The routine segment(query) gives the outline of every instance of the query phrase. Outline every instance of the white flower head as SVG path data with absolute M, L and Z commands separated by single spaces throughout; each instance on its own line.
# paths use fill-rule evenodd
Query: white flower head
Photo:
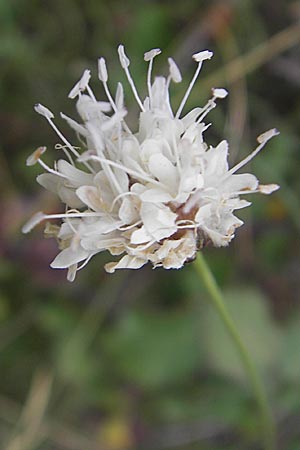
M 38 176 L 37 181 L 44 187 L 57 195 L 65 205 L 66 212 L 57 214 L 37 213 L 22 229 L 26 233 L 45 219 L 60 219 L 60 225 L 51 227 L 51 236 L 56 236 L 61 250 L 50 267 L 68 269 L 68 280 L 73 281 L 77 271 L 84 267 L 96 253 L 107 251 L 114 256 L 119 257 L 117 261 L 106 264 L 105 269 L 110 273 L 122 268 L 137 269 L 149 262 L 155 267 L 180 268 L 187 262 L 193 260 L 200 249 L 208 243 L 218 246 L 226 246 L 234 237 L 236 228 L 242 225 L 242 221 L 235 216 L 234 212 L 251 204 L 240 196 L 257 192 L 269 195 L 279 187 L 275 184 L 260 185 L 256 177 L 250 173 L 237 174 L 239 170 L 259 153 L 268 140 L 278 133 L 274 128 L 259 136 L 257 148 L 243 160 L 230 169 L 228 163 L 228 144 L 224 139 L 215 147 L 206 145 L 203 134 L 208 127 L 204 121 L 210 110 L 216 106 L 216 101 L 227 96 L 227 91 L 222 88 L 212 88 L 212 98 L 202 107 L 195 108 L 186 114 L 182 114 L 187 100 L 201 69 L 203 62 L 212 57 L 213 53 L 207 50 L 194 54 L 193 59 L 198 63 L 193 77 L 176 112 L 172 108 L 169 96 L 170 82 L 180 83 L 181 79 L 180 71 L 173 59 L 169 58 L 169 76 L 152 78 L 153 59 L 161 53 L 160 49 L 152 49 L 144 54 L 144 59 L 148 64 L 146 97 L 141 99 L 129 70 L 130 62 L 121 44 L 118 49 L 120 62 L 140 110 L 137 129 L 132 131 L 126 123 L 127 110 L 124 104 L 124 88 L 119 82 L 114 97 L 108 86 L 108 74 L 104 57 L 98 60 L 98 76 L 103 85 L 107 98 L 105 102 L 97 100 L 90 86 L 90 70 L 84 71 L 83 76 L 70 92 L 69 97 L 77 99 L 77 110 L 81 118 L 81 124 L 64 114 L 60 115 L 76 132 L 84 146 L 82 150 L 70 143 L 53 122 L 54 115 L 44 106 L 36 104 L 35 110 L 45 117 L 62 142 L 55 147 L 64 152 L 64 157 L 55 162 L 53 169 L 41 159 L 46 147 L 40 147 L 27 160 L 27 165 L 40 164 L 46 172 Z M 45 231 L 49 235 L 49 225 Z

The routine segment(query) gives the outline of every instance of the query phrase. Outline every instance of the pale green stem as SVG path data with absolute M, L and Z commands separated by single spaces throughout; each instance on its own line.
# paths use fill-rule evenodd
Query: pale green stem
M 263 436 L 264 450 L 275 450 L 276 446 L 275 429 L 274 422 L 269 404 L 267 398 L 266 393 L 259 375 L 250 355 L 242 340 L 230 315 L 226 308 L 222 294 L 212 273 L 208 265 L 207 264 L 202 252 L 198 252 L 198 256 L 193 265 L 195 269 L 200 276 L 209 294 L 211 302 L 216 309 L 228 332 L 239 354 L 242 363 L 251 383 L 261 417 L 261 424 Z

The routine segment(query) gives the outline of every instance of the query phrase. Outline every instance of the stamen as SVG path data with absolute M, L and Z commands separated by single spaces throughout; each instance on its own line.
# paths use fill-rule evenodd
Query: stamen
M 59 219 L 72 218 L 95 217 L 99 217 L 103 216 L 103 213 L 97 212 L 84 212 L 72 213 L 50 214 L 44 214 L 43 212 L 39 212 L 35 214 L 31 217 L 31 218 L 22 228 L 22 232 L 26 234 L 29 232 L 36 226 L 43 221 L 47 219 Z
M 47 118 L 48 121 L 51 127 L 52 127 L 59 137 L 65 144 L 76 157 L 78 158 L 80 155 L 74 148 L 71 144 L 60 131 L 54 123 L 50 118 Z
M 127 248 L 140 251 L 143 251 L 150 247 L 157 242 L 155 241 L 157 240 L 153 240 L 147 243 L 143 246 L 140 244 L 132 244 L 135 246 L 132 246 L 128 245 Z
M 118 47 L 118 51 L 120 63 L 122 68 L 125 69 L 130 65 L 130 61 L 128 57 L 126 56 L 124 48 L 124 47 L 125 46 L 120 44 Z
M 260 144 L 257 148 L 244 159 L 239 163 L 229 170 L 226 178 L 237 171 L 255 157 L 262 149 L 269 140 L 273 137 L 279 134 L 278 130 L 274 128 L 274 129 L 269 130 L 258 137 L 257 140 Z
M 26 165 L 28 166 L 32 166 L 36 164 L 40 158 L 41 155 L 45 152 L 47 148 L 44 146 L 36 149 L 26 160 Z
M 71 90 L 68 96 L 69 98 L 73 99 L 77 96 L 81 94 L 81 92 L 87 89 L 89 81 L 91 77 L 90 72 L 90 70 L 86 69 L 86 71 L 85 69 L 81 78 L 75 85 Z
M 77 267 L 77 271 L 78 271 L 84 268 L 89 262 L 93 256 L 95 256 L 96 253 L 91 254 L 87 259 L 86 257 L 86 259 L 81 265 Z
M 90 159 L 100 160 L 101 159 L 104 164 L 102 164 L 103 170 L 105 171 L 107 178 L 110 183 L 113 190 L 114 192 L 119 194 L 123 192 L 120 185 L 119 184 L 115 175 L 111 169 L 108 163 L 109 160 L 106 159 L 103 152 L 101 143 L 99 139 L 99 135 L 92 125 L 90 125 L 89 128 L 93 137 L 94 143 L 96 147 L 97 153 L 101 155 L 100 157 L 98 156 L 91 156 Z
M 90 96 L 94 102 L 97 102 L 97 100 L 90 86 L 88 84 L 86 88 Z
M 66 146 L 63 145 L 59 143 L 55 144 L 55 149 L 60 150 L 62 150 L 65 154 L 71 165 L 72 164 L 75 168 L 75 163 L 72 158 L 72 157 L 66 147 Z
M 194 85 L 197 79 L 202 67 L 202 62 L 207 59 L 210 59 L 213 55 L 213 53 L 207 50 L 206 50 L 193 55 L 193 59 L 198 62 L 198 65 L 194 75 L 183 98 L 175 116 L 175 118 L 179 118 L 185 105 L 187 100 Z
M 231 195 L 237 196 L 241 195 L 257 193 L 261 193 L 267 195 L 269 195 L 274 192 L 280 188 L 280 186 L 276 184 L 272 184 L 264 185 L 260 184 L 257 189 L 253 190 L 249 189 L 250 190 L 243 190 L 235 192 Z M 228 197 L 231 198 L 231 196 Z
M 202 66 L 202 62 L 199 62 L 199 63 L 196 70 L 194 75 L 188 87 L 182 100 L 175 116 L 175 118 L 179 118 L 182 112 L 187 100 L 194 85 L 197 79 L 200 72 Z
M 106 63 L 105 59 L 102 57 L 98 59 L 98 74 L 99 80 L 105 83 L 108 81 L 108 74 L 107 70 Z
M 130 63 L 130 61 L 125 54 L 124 47 L 123 45 L 119 45 L 118 50 L 120 62 L 121 65 L 124 70 L 131 88 L 135 98 L 140 108 L 143 112 L 145 111 L 144 107 L 139 96 L 133 80 L 130 74 L 128 67 Z
M 182 219 L 177 222 L 176 223 L 178 229 L 194 229 L 198 227 L 198 224 L 191 220 L 186 220 Z
M 196 123 L 197 124 L 201 123 L 201 122 L 206 116 L 210 111 L 216 107 L 216 103 L 214 101 L 214 97 L 210 99 L 209 99 L 207 103 L 203 108 L 200 115 L 197 120 Z
M 131 229 L 140 225 L 142 225 L 142 221 L 140 221 L 142 220 L 138 221 L 135 223 L 127 226 L 121 227 L 123 226 L 119 227 L 118 226 L 118 230 L 122 231 L 126 231 Z
M 161 50 L 157 48 L 149 51 L 144 54 L 144 60 L 147 62 L 149 62 L 147 76 L 147 81 L 148 93 L 150 101 L 150 105 L 151 104 L 152 98 L 152 87 L 151 78 L 153 65 L 153 61 L 155 57 L 161 53 Z
M 71 128 L 75 130 L 77 133 L 81 134 L 86 137 L 88 136 L 87 129 L 86 131 L 85 127 L 63 113 L 61 112 L 60 114 L 61 118 L 65 120 Z M 73 148 L 75 148 L 74 145 Z
M 269 195 L 275 191 L 277 191 L 280 187 L 279 185 L 275 184 L 264 185 L 260 184 L 258 188 L 259 192 L 266 195 Z
M 223 99 L 224 98 L 228 95 L 228 91 L 226 89 L 222 88 L 213 88 L 212 91 L 214 97 L 217 98 Z
M 114 112 L 116 113 L 119 109 L 117 104 L 115 102 L 111 94 L 107 83 L 108 79 L 108 75 L 106 65 L 105 59 L 103 57 L 98 59 L 98 75 L 99 79 L 102 83 L 105 91 L 105 93 L 111 105 Z M 124 119 L 123 118 L 122 122 L 125 132 L 126 130 L 129 134 L 133 134 L 129 128 Z M 118 82 L 118 88 L 119 86 L 120 82 L 119 84 Z M 120 87 L 119 90 L 120 92 Z
M 113 201 L 111 206 L 109 210 L 109 212 L 112 212 L 117 201 L 127 196 L 134 196 L 139 197 L 137 193 L 130 191 L 129 191 L 118 195 Z
M 157 55 L 161 54 L 161 49 L 157 48 L 153 48 L 155 49 L 151 49 L 151 50 L 144 53 L 144 59 L 147 63 L 148 62 L 154 59 Z
M 221 99 L 225 98 L 228 94 L 228 93 L 225 89 L 221 88 L 213 88 L 212 91 L 213 95 L 212 97 L 202 109 L 201 113 L 196 122 L 198 125 L 210 111 L 216 107 L 216 104 L 214 100 L 219 99 L 217 98 Z
M 197 53 L 192 55 L 193 59 L 197 62 L 201 62 L 208 59 L 211 59 L 213 55 L 213 52 L 208 50 L 204 50 L 206 51 L 201 51 Z
M 41 104 L 39 103 L 34 106 L 34 110 L 39 114 L 43 116 L 47 119 L 51 119 L 54 118 L 54 114 L 47 108 Z
M 50 173 L 51 173 L 60 177 L 68 180 L 68 177 L 65 175 L 64 175 L 58 171 L 55 170 L 51 168 L 39 158 L 37 161 L 44 169 Z
M 46 117 L 46 118 L 50 125 L 54 130 L 60 138 L 74 155 L 78 158 L 80 157 L 80 155 L 71 144 L 59 130 L 51 119 L 51 118 Z M 94 169 L 86 162 L 84 162 L 85 166 L 93 173 L 95 173 Z

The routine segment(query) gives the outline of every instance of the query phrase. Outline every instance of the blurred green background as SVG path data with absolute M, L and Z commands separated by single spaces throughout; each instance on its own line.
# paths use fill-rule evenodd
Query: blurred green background
M 254 148 L 256 136 L 274 126 L 281 132 L 247 169 L 256 174 L 263 183 L 280 183 L 281 189 L 270 197 L 253 196 L 253 206 L 238 215 L 246 222 L 229 248 L 205 250 L 205 254 L 225 294 L 228 305 L 265 381 L 278 427 L 279 450 L 300 450 L 300 176 L 299 122 L 300 118 L 300 2 L 283 0 L 206 1 L 202 0 L 147 1 L 95 0 L 0 0 L 0 181 L 1 185 L 0 248 L 0 450 L 157 450 L 168 449 L 197 450 L 228 450 L 257 449 L 260 424 L 250 387 L 225 331 L 207 301 L 207 295 L 191 264 L 179 271 L 153 270 L 149 267 L 107 275 L 102 266 L 111 258 L 105 254 L 97 256 L 72 284 L 66 281 L 64 271 L 50 269 L 49 264 L 57 252 L 56 242 L 43 238 L 41 226 L 25 237 L 20 232 L 21 225 L 36 211 L 58 211 L 60 207 L 53 195 L 43 190 L 34 182 L 40 168 L 25 168 L 25 158 L 39 145 L 48 145 L 47 161 L 53 162 L 57 139 L 44 120 L 35 114 L 32 106 L 39 101 L 57 114 L 61 111 L 74 116 L 74 102 L 67 99 L 67 94 L 86 67 L 93 70 L 93 89 L 100 97 L 104 94 L 97 78 L 97 57 L 106 57 L 113 91 L 121 73 L 116 51 L 118 43 L 123 43 L 132 63 L 132 72 L 139 88 L 143 93 L 145 76 L 144 51 L 159 46 L 164 52 L 155 63 L 155 73 L 166 73 L 166 58 L 172 55 L 183 72 L 184 82 L 174 89 L 174 103 L 178 102 L 193 72 L 192 53 L 208 48 L 215 53 L 213 60 L 206 63 L 187 106 L 203 105 L 210 94 L 210 87 L 227 87 L 231 94 L 208 118 L 214 125 L 206 132 L 207 142 L 213 145 L 225 137 L 230 143 L 232 164 Z M 62 130 L 76 143 L 73 133 L 61 122 Z M 136 108 L 130 94 L 126 104 Z

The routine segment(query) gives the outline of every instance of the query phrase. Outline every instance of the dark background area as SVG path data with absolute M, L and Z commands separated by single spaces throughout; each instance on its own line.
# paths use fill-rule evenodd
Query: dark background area
M 34 183 L 40 168 L 25 166 L 26 157 L 39 145 L 48 145 L 46 159 L 50 165 L 55 158 L 56 137 L 45 121 L 33 111 L 33 105 L 39 101 L 57 114 L 62 111 L 74 117 L 74 103 L 66 96 L 85 68 L 92 69 L 92 85 L 99 98 L 104 98 L 101 85 L 97 80 L 97 57 L 105 56 L 112 90 L 123 75 L 117 55 L 117 44 L 123 43 L 131 60 L 132 73 L 141 92 L 145 89 L 146 67 L 142 53 L 156 46 L 164 51 L 155 64 L 155 73 L 167 73 L 167 56 L 173 56 L 183 74 L 183 83 L 174 88 L 172 99 L 177 105 L 194 70 L 191 54 L 206 48 L 214 51 L 214 58 L 206 63 L 187 106 L 204 105 L 212 87 L 226 87 L 231 94 L 208 116 L 213 125 L 206 133 L 207 143 L 214 145 L 221 139 L 229 140 L 231 165 L 255 148 L 256 136 L 270 128 L 277 127 L 281 134 L 272 140 L 247 170 L 256 174 L 262 183 L 279 183 L 282 189 L 269 197 L 253 196 L 253 205 L 238 215 L 246 222 L 229 248 L 219 249 L 206 248 L 205 254 L 224 292 L 226 300 L 239 329 L 263 376 L 279 430 L 279 449 L 298 450 L 300 446 L 300 219 L 299 174 L 300 160 L 299 137 L 300 107 L 300 2 L 283 0 L 204 1 L 200 0 L 147 1 L 61 0 L 0 0 L 0 232 L 0 447 L 4 450 L 117 450 L 135 449 L 230 450 L 256 449 L 260 423 L 247 379 L 221 323 L 206 301 L 206 293 L 191 264 L 179 271 L 153 270 L 149 267 L 107 275 L 102 267 L 111 258 L 105 254 L 95 257 L 72 285 L 66 281 L 64 271 L 50 269 L 49 264 L 57 252 L 56 241 L 44 238 L 41 226 L 25 237 L 19 229 L 36 210 L 57 211 L 60 207 L 53 195 Z M 136 110 L 129 91 L 126 100 L 133 124 Z M 62 130 L 76 143 L 76 138 L 61 120 Z

